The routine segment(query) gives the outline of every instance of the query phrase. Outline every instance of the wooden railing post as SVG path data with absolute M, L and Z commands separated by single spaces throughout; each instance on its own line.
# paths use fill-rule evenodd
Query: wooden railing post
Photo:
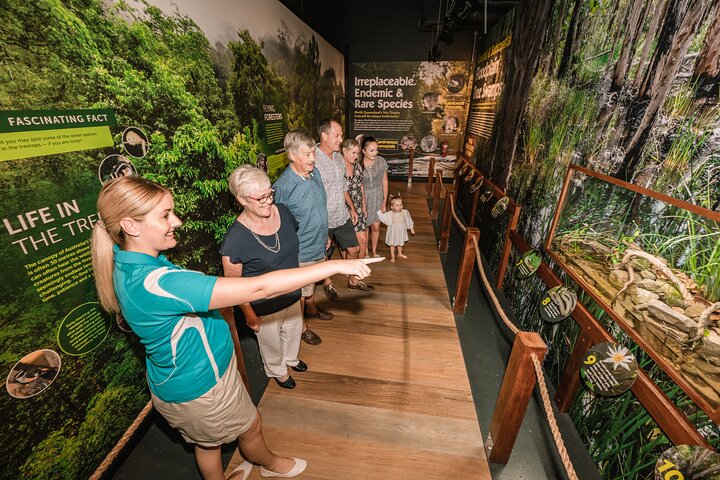
M 447 188 L 447 194 L 446 194 L 444 210 L 441 226 L 441 232 L 439 246 L 439 253 L 447 253 L 450 233 L 450 227 L 452 219 L 452 205 L 455 200 L 454 187 L 450 184 Z
M 594 344 L 592 340 L 585 331 L 582 330 L 576 341 L 572 352 L 565 365 L 564 370 L 555 395 L 554 400 L 559 411 L 564 413 L 568 412 L 582 383 L 581 377 L 578 373 L 581 363 L 588 349 Z
M 438 172 L 435 176 L 435 184 L 434 186 L 433 197 L 431 215 L 431 220 L 437 220 L 438 216 L 440 197 L 441 199 L 442 183 L 442 178 L 441 173 Z
M 453 300 L 453 313 L 458 314 L 464 314 L 466 309 L 469 288 L 472 276 L 476 254 L 472 239 L 479 240 L 480 230 L 474 227 L 469 227 L 466 232 L 464 245 L 459 268 L 455 291 L 455 296 Z
M 498 276 L 496 280 L 496 288 L 501 291 L 504 280 L 505 273 L 508 265 L 511 249 L 510 233 L 516 230 L 520 213 L 520 207 L 516 204 L 506 229 L 503 251 L 498 271 Z
M 240 373 L 242 379 L 248 393 L 251 393 L 250 385 L 242 351 L 234 316 L 234 310 L 231 306 L 218 310 L 227 323 L 229 327 L 236 356 L 237 366 L 236 364 L 237 369 Z
M 533 390 L 536 383 L 536 375 L 531 357 L 533 352 L 542 363 L 547 347 L 538 333 L 520 331 L 516 336 L 501 388 L 490 425 L 488 438 L 485 443 L 486 454 L 489 461 L 493 463 L 507 464 L 521 425 Z
M 408 166 L 408 184 L 412 183 L 413 170 L 414 154 L 415 153 L 414 149 L 415 148 L 411 149 L 409 153 Z
M 433 183 L 435 175 L 434 173 L 435 159 L 434 157 L 431 157 L 430 162 L 428 167 L 427 188 L 426 192 L 427 198 L 431 198 L 433 193 Z

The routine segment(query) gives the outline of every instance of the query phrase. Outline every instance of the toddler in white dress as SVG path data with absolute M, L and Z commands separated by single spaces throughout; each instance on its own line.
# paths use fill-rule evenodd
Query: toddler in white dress
M 390 210 L 384 213 L 378 210 L 378 219 L 387 226 L 385 243 L 390 247 L 391 262 L 395 263 L 395 252 L 397 247 L 397 254 L 399 258 L 407 259 L 407 257 L 402 251 L 404 244 L 408 239 L 407 229 L 410 230 L 411 235 L 415 235 L 414 226 L 413 222 L 408 210 L 404 209 L 401 196 L 391 196 L 389 201 L 390 205 Z

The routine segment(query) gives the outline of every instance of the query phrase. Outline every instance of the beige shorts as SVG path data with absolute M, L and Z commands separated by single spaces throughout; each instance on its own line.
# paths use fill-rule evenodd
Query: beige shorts
M 302 287 L 301 294 L 304 297 L 309 297 L 313 295 L 315 290 L 315 283 L 311 283 Z M 300 262 L 298 267 L 303 267 L 317 264 L 321 263 L 325 261 L 325 258 L 319 260 L 307 262 Z
M 168 403 L 151 394 L 154 406 L 173 428 L 177 429 L 182 435 L 186 442 L 205 447 L 213 447 L 233 442 L 251 427 L 257 417 L 257 410 L 245 388 L 237 368 L 236 358 L 234 353 L 225 373 L 218 383 L 209 391 L 196 399 L 182 403 Z

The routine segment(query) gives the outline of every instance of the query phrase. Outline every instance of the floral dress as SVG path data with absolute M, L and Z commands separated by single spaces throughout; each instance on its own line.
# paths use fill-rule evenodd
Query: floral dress
M 363 192 L 362 188 L 363 180 L 363 172 L 361 166 L 357 162 L 353 164 L 351 176 L 345 175 L 349 194 L 357 212 L 358 216 L 358 222 L 354 226 L 356 232 L 361 232 L 367 230 L 366 216 L 363 212 Z
M 383 157 L 377 156 L 373 165 L 364 169 L 363 176 L 363 180 L 366 198 L 366 205 L 368 214 L 367 223 L 371 224 L 379 221 L 376 211 L 381 210 L 385 195 L 383 188 L 383 178 L 388 169 L 388 165 Z

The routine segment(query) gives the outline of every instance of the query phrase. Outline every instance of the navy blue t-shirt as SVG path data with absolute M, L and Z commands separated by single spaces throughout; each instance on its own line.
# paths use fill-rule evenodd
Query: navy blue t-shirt
M 285 205 L 276 204 L 281 220 L 281 224 L 277 233 L 281 248 L 275 253 L 262 246 L 249 229 L 240 222 L 235 221 L 227 233 L 220 248 L 221 255 L 228 256 L 232 263 L 242 263 L 242 277 L 252 277 L 273 271 L 278 270 L 298 267 L 299 243 L 297 233 L 298 224 L 290 211 Z M 301 295 L 301 289 L 296 291 L 273 298 L 251 302 L 254 311 L 259 316 L 275 313 L 293 304 L 299 300 Z M 270 235 L 257 235 L 264 245 L 272 248 L 276 246 L 275 234 Z

